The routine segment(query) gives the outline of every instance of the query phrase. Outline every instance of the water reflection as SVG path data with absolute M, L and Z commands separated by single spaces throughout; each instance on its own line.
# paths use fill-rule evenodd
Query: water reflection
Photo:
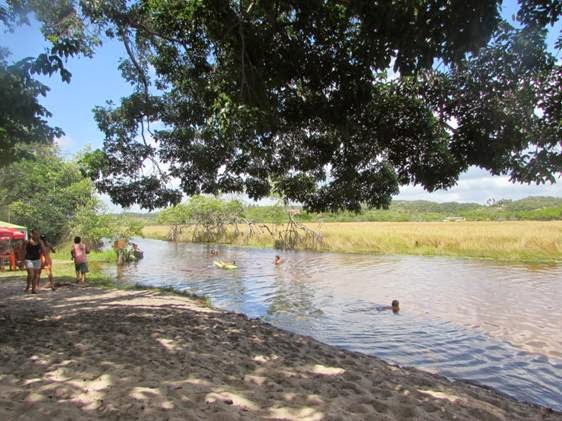
M 562 266 L 554 266 L 505 265 L 491 262 L 437 258 L 306 253 L 283 253 L 284 263 L 278 267 L 272 264 L 276 251 L 221 247 L 219 259 L 237 261 L 238 269 L 230 271 L 215 268 L 207 246 L 168 243 L 154 240 L 139 240 L 140 247 L 145 250 L 145 259 L 118 272 L 117 277 L 127 282 L 174 287 L 210 297 L 216 306 L 262 318 L 279 327 L 314 337 L 327 343 L 378 356 L 392 362 L 419 367 L 455 378 L 465 378 L 494 387 L 515 397 L 562 409 L 562 309 Z M 398 316 L 389 311 L 377 311 L 377 305 L 388 305 L 395 298 L 400 300 L 401 310 Z

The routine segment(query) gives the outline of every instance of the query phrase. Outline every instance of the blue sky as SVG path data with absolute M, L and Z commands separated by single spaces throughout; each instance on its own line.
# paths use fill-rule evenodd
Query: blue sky
M 60 127 L 67 133 L 58 142 L 62 155 L 70 157 L 87 145 L 96 148 L 101 146 L 103 138 L 93 119 L 92 110 L 94 106 L 104 105 L 107 100 L 117 101 L 130 93 L 130 86 L 122 79 L 117 67 L 120 57 L 125 57 L 125 51 L 121 44 L 113 40 L 106 40 L 93 59 L 84 58 L 70 59 L 66 64 L 72 75 L 71 84 L 62 83 L 59 76 L 41 78 L 51 89 L 47 97 L 40 101 L 54 115 L 50 120 L 51 125 Z M 496 199 L 505 198 L 516 199 L 532 195 L 545 195 L 562 197 L 562 178 L 556 185 L 523 185 L 510 183 L 506 177 L 495 177 L 477 168 L 471 168 L 468 172 L 462 175 L 457 186 L 445 191 L 440 191 L 429 194 L 419 187 L 409 186 L 402 187 L 398 199 L 409 200 L 419 199 L 439 201 L 485 202 L 490 196 Z M 1 33 L 0 45 L 7 46 L 12 53 L 12 59 L 20 59 L 27 56 L 35 56 L 44 51 L 45 43 L 36 25 L 19 28 L 15 33 Z M 516 0 L 504 1 L 503 15 L 510 18 L 517 10 Z M 560 31 L 561 23 L 559 22 L 549 35 L 549 45 L 553 45 L 556 34 Z

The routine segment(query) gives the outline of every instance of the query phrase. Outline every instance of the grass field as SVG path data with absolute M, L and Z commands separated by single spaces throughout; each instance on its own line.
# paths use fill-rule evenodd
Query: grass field
M 562 262 L 562 221 L 504 221 L 502 222 L 360 222 L 338 223 L 309 223 L 305 226 L 322 234 L 323 243 L 317 250 L 350 253 L 404 254 L 419 255 L 435 255 L 480 258 L 519 262 Z M 266 232 L 249 238 L 244 235 L 236 237 L 228 235 L 224 243 L 261 247 L 272 247 L 275 239 Z M 169 227 L 162 225 L 146 226 L 143 231 L 145 236 L 151 238 L 166 239 Z M 187 242 L 191 241 L 192 232 L 186 227 L 178 240 Z M 276 235 L 276 227 L 269 225 Z

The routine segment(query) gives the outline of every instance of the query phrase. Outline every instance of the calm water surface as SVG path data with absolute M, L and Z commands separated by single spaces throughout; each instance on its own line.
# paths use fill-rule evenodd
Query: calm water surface
M 465 379 L 493 387 L 513 397 L 562 410 L 562 265 L 506 265 L 483 261 L 423 257 L 356 255 L 303 252 L 282 253 L 285 263 L 279 266 L 272 265 L 276 251 L 229 247 L 220 247 L 220 259 L 235 260 L 239 268 L 231 271 L 215 268 L 207 245 L 177 244 L 154 240 L 138 240 L 145 253 L 145 259 L 119 269 L 116 276 L 125 282 L 157 286 L 168 286 L 210 297 L 214 306 L 260 318 L 276 326 L 313 337 L 326 343 L 379 357 L 390 362 L 436 372 L 454 379 Z M 398 316 L 389 311 L 377 311 L 377 306 L 389 305 L 393 298 L 400 299 L 401 310 Z

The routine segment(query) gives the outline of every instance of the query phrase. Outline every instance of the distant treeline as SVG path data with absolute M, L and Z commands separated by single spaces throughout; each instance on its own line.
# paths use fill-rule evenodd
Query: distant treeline
M 407 221 L 441 221 L 449 219 L 462 218 L 469 221 L 527 220 L 562 220 L 562 198 L 548 197 L 530 197 L 516 201 L 502 200 L 485 205 L 474 203 L 463 203 L 453 202 L 439 203 L 427 201 L 393 201 L 388 210 L 365 209 L 360 215 L 348 212 L 313 214 L 300 213 L 297 217 L 302 222 L 312 222 L 316 221 L 335 222 L 388 221 L 392 222 Z M 264 212 L 265 208 L 256 212 Z
M 361 222 L 384 221 L 394 222 L 407 221 L 441 221 L 458 218 L 470 221 L 532 220 L 562 220 L 562 198 L 536 196 L 514 201 L 504 199 L 496 201 L 491 200 L 487 205 L 483 205 L 475 203 L 464 203 L 452 202 L 440 203 L 428 201 L 410 201 L 394 200 L 388 210 L 378 209 L 365 209 L 359 214 L 349 212 L 327 213 L 307 213 L 294 206 L 291 208 L 300 211 L 293 217 L 300 222 Z M 255 222 L 270 223 L 284 223 L 287 219 L 286 209 L 282 205 L 260 206 L 249 205 L 244 207 L 244 214 L 247 219 Z M 127 213 L 129 217 L 138 218 L 148 225 L 160 223 L 158 213 L 143 214 L 139 213 Z

